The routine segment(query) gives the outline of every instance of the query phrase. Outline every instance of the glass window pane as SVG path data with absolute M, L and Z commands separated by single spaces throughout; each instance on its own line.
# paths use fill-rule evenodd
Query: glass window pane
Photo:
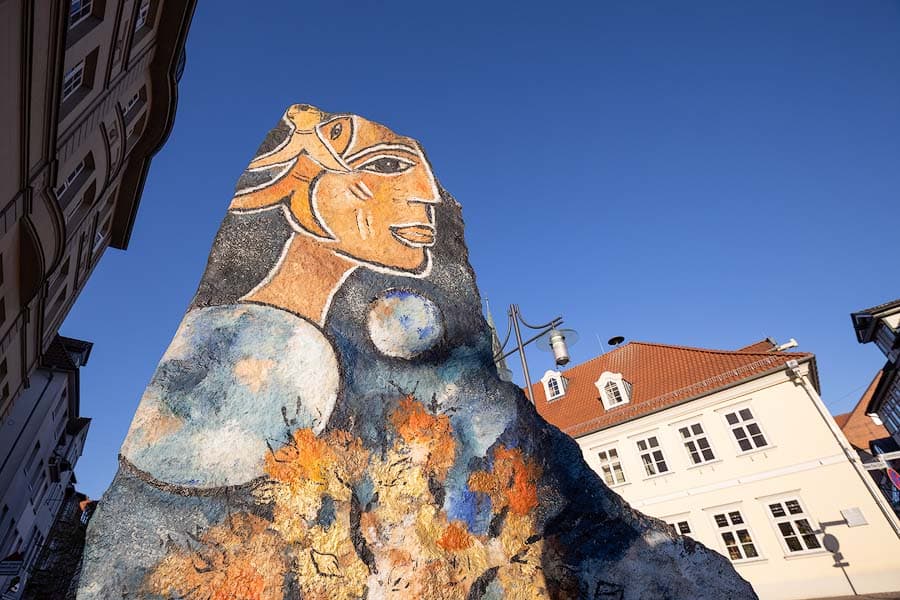
M 713 516 L 716 523 L 719 527 L 727 527 L 728 523 L 726 518 L 724 514 L 718 514 Z
M 658 442 L 656 437 L 652 437 L 648 438 L 649 447 L 658 447 Z
M 772 514 L 776 518 L 785 516 L 785 512 L 783 507 L 780 502 L 774 504 L 770 504 L 769 507 Z
M 734 413 L 729 413 L 725 415 L 726 421 L 731 425 L 738 423 L 738 419 L 736 414 Z
M 754 558 L 759 556 L 756 550 L 754 545 L 751 543 L 749 544 L 744 544 L 743 547 L 745 554 L 747 558 Z
M 785 503 L 788 510 L 791 514 L 799 514 L 803 512 L 797 500 L 789 500 Z
M 724 541 L 725 541 L 726 545 L 735 545 L 736 541 L 733 533 L 731 532 L 723 532 L 722 535 Z
M 688 521 L 680 521 L 677 525 L 679 532 L 684 535 L 691 533 L 690 527 Z
M 613 468 L 616 481 L 620 483 L 625 481 L 624 474 L 620 463 L 614 463 Z
M 739 549 L 735 546 L 727 547 L 729 555 L 732 560 L 739 560 L 743 558 L 741 554 Z
M 704 460 L 709 461 L 713 460 L 714 459 L 714 455 L 711 449 L 706 448 L 708 449 L 703 449 L 702 453 L 703 455 Z
M 647 448 L 646 444 L 644 440 L 639 440 L 637 443 L 639 450 L 646 450 Z
M 747 544 L 752 543 L 752 539 L 747 529 L 740 529 L 736 531 L 738 538 L 742 544 Z
M 691 429 L 695 435 L 698 434 L 702 434 L 703 432 L 701 425 L 699 423 L 691 425 Z
M 728 515 L 732 524 L 735 525 L 741 524 L 744 522 L 741 515 L 740 511 L 735 511 L 728 513 Z
M 805 543 L 808 549 L 817 549 L 821 547 L 821 546 L 816 536 L 811 534 L 807 534 L 802 536 Z
M 612 458 L 616 458 L 618 457 L 616 449 L 610 449 L 608 452 L 610 457 Z
M 688 438 L 690 435 L 690 431 L 686 428 L 680 428 L 679 431 L 681 435 L 685 438 Z
M 746 439 L 738 439 L 739 447 L 740 447 L 742 451 L 747 451 L 752 449 L 752 446 L 750 442 Z
M 779 529 L 783 536 L 791 536 L 796 535 L 790 522 L 786 521 L 785 522 L 781 522 L 777 524 Z
M 753 418 L 751 411 L 747 408 L 744 408 L 739 411 L 740 416 L 744 421 L 749 420 Z
M 790 551 L 793 552 L 802 551 L 803 549 L 799 541 L 796 537 L 786 537 L 785 541 Z
M 668 468 L 666 462 L 662 460 L 658 462 L 658 469 L 660 473 L 667 472 Z

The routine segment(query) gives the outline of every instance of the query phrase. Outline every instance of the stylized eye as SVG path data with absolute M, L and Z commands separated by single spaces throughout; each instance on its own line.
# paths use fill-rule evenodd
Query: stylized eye
M 393 156 L 381 156 L 368 161 L 359 167 L 360 170 L 364 170 L 376 173 L 389 174 L 401 173 L 415 166 L 415 162 Z
M 331 140 L 336 140 L 341 135 L 343 127 L 341 123 L 337 123 L 332 127 L 330 131 L 329 136 Z

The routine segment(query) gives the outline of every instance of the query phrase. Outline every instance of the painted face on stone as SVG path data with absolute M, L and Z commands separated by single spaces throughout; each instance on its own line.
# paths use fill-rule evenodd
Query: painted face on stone
M 338 253 L 362 262 L 405 271 L 418 271 L 428 260 L 427 249 L 435 243 L 434 205 L 440 202 L 440 196 L 431 170 L 417 142 L 409 138 L 399 136 L 385 127 L 359 117 L 339 117 L 320 124 L 316 129 L 319 139 L 329 146 L 346 170 L 326 170 L 310 183 L 310 205 L 316 219 L 333 240 L 330 244 Z

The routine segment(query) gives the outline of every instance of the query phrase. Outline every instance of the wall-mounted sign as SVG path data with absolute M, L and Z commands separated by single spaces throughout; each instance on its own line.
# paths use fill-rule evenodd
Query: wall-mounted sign
M 889 477 L 894 486 L 898 489 L 900 489 L 900 475 L 897 471 L 892 468 L 888 467 L 886 470 Z

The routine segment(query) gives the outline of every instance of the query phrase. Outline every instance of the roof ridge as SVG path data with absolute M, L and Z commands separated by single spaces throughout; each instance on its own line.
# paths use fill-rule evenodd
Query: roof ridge
M 655 342 L 632 341 L 628 344 L 635 344 L 683 350 L 714 354 L 737 355 L 745 356 L 747 355 L 770 356 L 812 356 L 814 353 L 804 352 L 746 352 L 738 350 L 714 349 L 663 343 Z

